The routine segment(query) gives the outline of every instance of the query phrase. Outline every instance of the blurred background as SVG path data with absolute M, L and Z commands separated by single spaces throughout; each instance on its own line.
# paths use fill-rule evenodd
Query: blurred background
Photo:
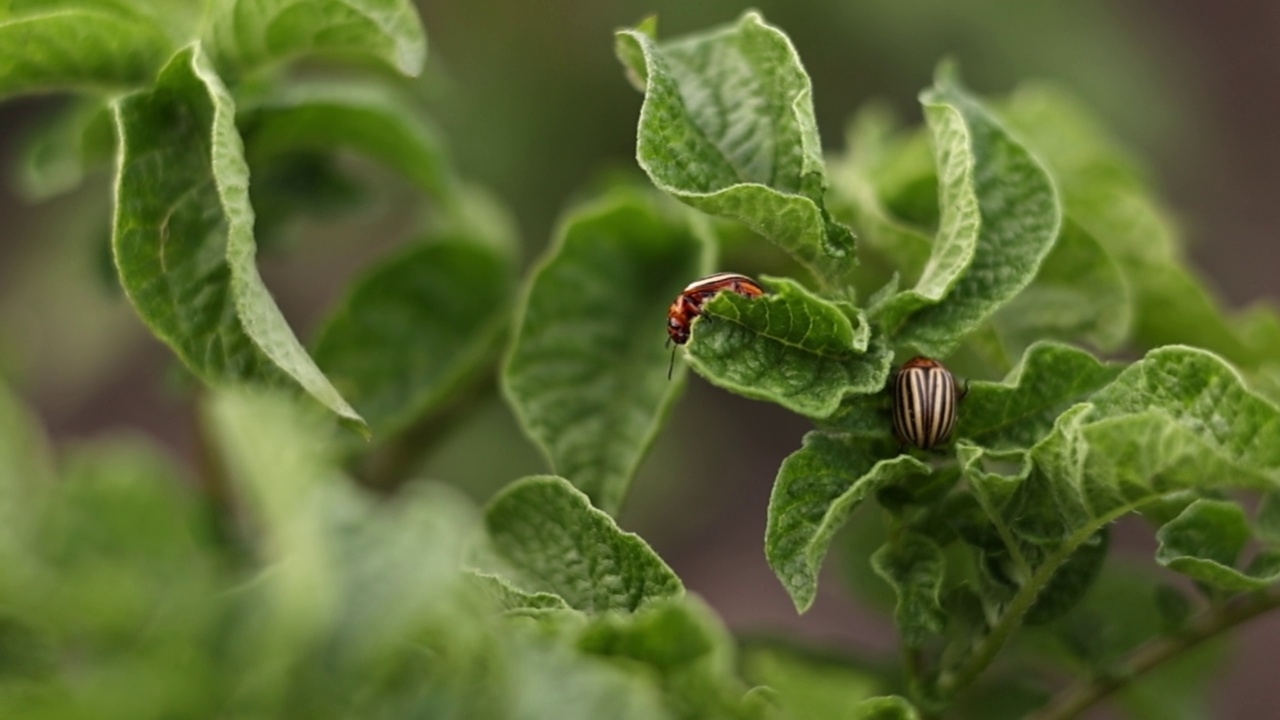
M 1081 97 L 1142 160 L 1183 227 L 1191 255 L 1231 306 L 1280 297 L 1280 251 L 1273 239 L 1280 224 L 1280 124 L 1280 4 L 1258 0 L 1213 3 L 1122 2 L 1020 3 L 947 0 L 832 2 L 793 0 L 753 4 L 792 38 L 813 80 L 819 127 L 828 150 L 842 150 L 845 120 L 868 99 L 886 99 L 912 125 L 921 119 L 915 99 L 944 55 L 958 59 L 967 83 L 981 94 L 1003 94 L 1025 79 L 1053 79 Z M 607 176 L 636 171 L 633 138 L 642 96 L 627 84 L 613 55 L 613 30 L 657 13 L 661 37 L 671 37 L 731 21 L 749 6 L 739 1 L 437 0 L 420 6 L 430 44 L 428 70 L 416 87 L 442 130 L 459 172 L 494 191 L 514 212 L 524 243 L 526 265 L 538 256 L 562 211 Z M 189 390 L 166 350 L 147 334 L 105 272 L 110 180 L 102 171 L 72 193 L 30 204 L 10 172 L 0 190 L 0 374 L 36 407 L 57 440 L 121 431 L 147 434 L 187 459 L 196 451 Z M 776 409 L 727 395 L 693 378 L 637 481 L 621 522 L 649 540 L 687 582 L 742 632 L 786 631 L 834 647 L 888 651 L 896 641 L 881 617 L 851 601 L 835 557 L 814 610 L 800 618 L 764 561 L 762 544 L 768 495 L 778 464 L 799 445 L 807 423 Z M 373 202 L 346 220 L 311 223 L 262 255 L 263 274 L 303 339 L 355 270 L 404 237 L 415 196 L 371 168 L 355 168 L 374 184 Z M 546 469 L 496 396 L 442 437 L 419 474 L 456 483 L 480 499 L 521 475 Z M 1215 717 L 1267 717 L 1280 617 L 1250 624 L 1214 692 Z M 0 162 L 12 168 L 28 138 L 66 101 L 50 96 L 0 104 Z M 1145 531 L 1121 551 L 1150 559 L 1155 543 Z

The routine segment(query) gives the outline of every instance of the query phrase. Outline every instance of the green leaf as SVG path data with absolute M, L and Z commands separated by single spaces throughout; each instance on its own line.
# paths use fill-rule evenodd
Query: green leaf
M 624 42 L 620 37 L 615 40 L 615 52 L 624 69 L 628 81 L 637 91 L 644 92 L 646 87 L 647 77 L 647 70 L 643 51 L 639 43 L 629 42 Z M 650 15 L 643 20 L 634 28 L 634 32 L 640 33 L 646 36 L 651 40 L 656 41 L 658 34 L 658 15 Z
M 114 91 L 147 83 L 174 50 L 170 39 L 147 19 L 129 10 L 104 3 L 92 3 L 82 7 L 56 7 L 14 12 L 0 8 L 0 98 L 32 92 L 70 91 Z
M 979 148 L 974 141 L 975 132 L 968 126 L 975 121 L 965 116 L 956 102 L 935 91 L 921 96 L 927 122 L 932 136 L 938 185 L 939 225 L 928 259 L 914 288 L 900 292 L 875 309 L 876 316 L 888 329 L 897 330 L 906 318 L 924 308 L 939 304 L 954 288 L 974 260 L 983 223 L 977 191 L 975 169 Z M 980 115 L 975 129 L 979 134 L 984 131 Z
M 1248 390 L 1237 372 L 1218 357 L 1203 350 L 1176 346 L 1152 350 L 1143 360 L 1128 367 L 1113 383 L 1090 398 L 1093 409 L 1084 433 L 1090 448 L 1088 456 L 1090 479 L 1122 490 L 1136 481 L 1142 486 L 1158 475 L 1163 489 L 1200 486 L 1274 488 L 1280 483 L 1280 408 Z
M 362 274 L 321 329 L 313 352 L 317 363 L 378 435 L 393 434 L 437 407 L 485 365 L 483 359 L 494 351 L 507 318 L 514 289 L 514 258 L 464 234 L 452 234 L 409 246 Z
M 493 608 L 460 566 L 465 553 L 479 537 L 479 514 L 472 501 L 454 488 L 434 483 L 410 483 L 399 489 L 393 503 L 376 503 L 351 491 L 349 480 L 329 470 L 316 489 L 329 495 L 328 504 L 311 508 L 317 519 L 325 524 L 320 542 L 330 547 L 340 574 L 341 612 L 333 632 L 334 644 L 352 665 L 371 667 L 400 659 L 408 650 L 402 644 L 417 638 L 443 638 L 439 651 L 454 658 L 456 651 L 479 657 L 495 650 L 476 640 Z M 323 490 L 323 482 L 343 483 L 331 492 Z M 532 602 L 551 602 L 555 599 L 534 596 Z
M 876 552 L 871 559 L 874 570 L 893 587 L 897 596 L 895 620 L 904 644 L 909 647 L 919 647 L 932 635 L 940 634 L 946 625 L 946 616 L 940 602 L 940 594 L 944 577 L 945 564 L 941 549 L 931 540 L 921 535 L 909 532 L 896 537 Z
M 871 327 L 861 313 L 848 302 L 824 300 L 793 281 L 782 278 L 766 278 L 766 283 L 773 292 L 752 299 L 732 293 L 721 293 L 705 304 L 702 315 L 694 321 L 692 337 L 686 347 L 689 363 L 712 383 L 743 396 L 774 402 L 809 417 L 825 417 L 835 412 L 845 397 L 881 390 L 889 374 L 890 350 L 870 337 Z
M 472 578 L 495 603 L 500 608 L 507 611 L 569 610 L 569 606 L 560 596 L 545 592 L 527 592 L 517 587 L 503 576 L 477 571 L 471 571 Z
M 1006 344 L 1018 350 L 1040 339 L 1079 340 L 1103 350 L 1114 350 L 1128 338 L 1132 327 L 1134 310 L 1131 290 L 1119 267 L 1106 250 L 1095 238 L 1068 217 L 1058 240 L 1031 285 L 998 312 L 993 321 Z
M 637 135 L 637 158 L 656 186 L 703 212 L 738 220 L 780 246 L 829 284 L 836 284 L 855 265 L 853 236 L 848 229 L 832 220 L 825 207 L 825 167 L 813 109 L 811 84 L 788 37 L 751 11 L 732 26 L 657 44 L 644 29 L 619 31 L 616 51 L 633 76 L 647 82 Z
M 850 717 L 856 720 L 919 720 L 919 714 L 912 704 L 904 698 L 892 695 L 866 699 L 858 704 Z
M 488 716 L 493 701 L 467 691 L 478 683 L 487 685 L 509 676 L 484 658 L 506 657 L 516 649 L 504 646 L 485 623 L 493 608 L 460 567 L 464 549 L 476 536 L 475 508 L 456 491 L 436 485 L 408 485 L 399 492 L 394 503 L 376 502 L 360 493 L 336 467 L 339 448 L 332 421 L 312 407 L 298 405 L 283 396 L 240 390 L 215 394 L 208 410 L 208 426 L 226 461 L 230 481 L 244 503 L 265 569 L 249 583 L 237 578 L 226 624 L 218 629 L 228 682 L 237 688 L 235 707 L 274 717 L 315 717 L 338 701 L 359 716 L 373 715 L 372 707 L 400 716 L 427 698 L 469 716 Z M 424 665 L 420 649 L 427 644 L 450 663 Z M 402 687 L 397 677 L 414 677 L 412 688 Z
M 1031 283 L 1058 236 L 1062 212 L 1050 177 L 1026 148 L 1011 137 L 996 118 L 979 101 L 968 93 L 945 67 L 922 101 L 937 114 L 945 110 L 959 115 L 968 134 L 968 145 L 956 151 L 972 155 L 973 194 L 977 197 L 980 220 L 976 250 L 958 278 L 951 277 L 964 258 L 964 243 L 950 242 L 935 245 L 937 287 L 949 288 L 937 303 L 919 308 L 899 323 L 888 324 L 896 343 L 916 347 L 924 356 L 945 357 L 964 338 Z M 954 188 L 950 177 L 942 176 L 940 194 L 944 230 L 962 235 L 971 222 L 968 196 L 962 184 Z M 953 161 L 939 166 L 943 172 L 965 171 L 969 164 Z M 939 129 L 947 138 L 958 131 L 950 121 Z M 921 282 L 935 280 L 928 268 Z M 890 299 L 886 308 L 893 309 L 898 301 Z M 896 309 L 886 319 L 896 321 Z
M 366 56 L 383 62 L 405 75 L 415 76 L 422 70 L 426 55 L 426 37 L 413 4 L 407 0 L 215 0 L 209 14 L 208 35 L 219 69 L 232 75 L 243 74 L 273 63 L 312 53 Z
M 695 720 L 703 718 L 743 718 L 751 716 L 743 697 L 747 689 L 736 675 L 732 638 L 713 611 L 692 596 L 652 602 L 633 614 L 608 613 L 593 618 L 575 641 L 578 649 L 593 656 L 643 665 L 656 679 L 674 716 Z
M 70 191 L 79 185 L 90 171 L 105 165 L 115 154 L 115 133 L 109 108 L 103 101 L 95 99 L 75 102 L 38 128 L 26 142 L 16 178 L 21 191 L 28 200 L 39 201 Z
M 232 484 L 250 511 L 263 536 L 262 544 L 273 569 L 259 590 L 269 637 L 263 640 L 281 659 L 297 656 L 333 626 L 341 610 L 341 573 L 331 518 L 349 516 L 358 505 L 355 490 L 337 469 L 335 428 L 311 408 L 302 409 L 279 394 L 225 389 L 213 395 L 205 410 L 206 421 L 226 462 Z
M 660 692 L 651 678 L 633 668 L 601 661 L 564 646 L 526 643 L 514 651 L 508 650 L 515 658 L 508 697 L 502 697 L 489 716 L 459 714 L 455 717 L 553 718 L 567 720 L 597 720 L 601 718 L 624 720 L 666 720 L 675 716 L 666 710 Z M 464 690 L 473 695 L 488 695 L 488 687 L 478 692 L 474 684 Z
M 640 537 L 619 529 L 610 516 L 591 506 L 588 497 L 561 477 L 535 476 L 518 480 L 491 500 L 484 519 L 496 551 L 538 590 L 545 589 L 562 597 L 570 607 L 588 612 L 633 611 L 652 601 L 681 595 L 684 591 L 679 579 Z
M 831 171 L 833 201 L 847 211 L 860 242 L 888 259 L 905 280 L 915 284 L 931 257 L 933 241 L 925 232 L 902 221 L 887 207 L 881 193 L 881 179 L 877 174 L 883 164 L 906 153 L 894 135 L 892 118 L 885 107 L 872 103 L 860 109 L 848 126 L 846 141 L 847 156 L 834 162 Z M 933 166 L 931 161 L 927 169 L 932 180 Z
M 1035 546 L 1053 546 L 1063 541 L 1073 529 L 1088 521 L 1090 514 L 1077 487 L 1067 483 L 1056 483 L 1033 472 L 1035 468 L 1027 453 L 1020 451 L 987 451 L 962 441 L 957 446 L 957 455 L 963 474 L 976 499 L 992 524 L 1004 547 L 1018 565 L 1016 582 L 1021 583 L 1031 571 L 1023 554 L 1024 550 L 1033 551 Z M 971 528 L 971 537 L 986 538 L 980 531 L 974 535 Z M 975 542 L 980 548 L 991 549 L 982 542 Z M 1015 473 L 1007 471 L 1016 467 Z
M 819 570 L 834 535 L 860 503 L 879 489 L 930 474 L 928 466 L 907 454 L 882 460 L 891 450 L 885 439 L 867 439 L 848 434 L 812 432 L 805 436 L 803 447 L 788 457 L 780 467 L 770 500 L 766 532 L 765 550 L 769 563 L 801 613 L 807 610 L 815 599 Z
M 504 392 L 526 432 L 535 440 L 555 470 L 589 495 L 597 506 L 614 515 L 620 508 L 631 480 L 681 387 L 667 380 L 669 358 L 662 312 L 691 280 L 710 272 L 712 247 L 703 229 L 676 206 L 673 212 L 649 196 L 627 190 L 574 212 L 563 222 L 552 247 L 534 271 L 515 324 L 517 328 L 502 376 Z
M 40 594 L 39 614 L 47 622 L 80 641 L 111 653 L 111 640 L 123 634 L 136 634 L 139 627 L 156 621 L 166 628 L 155 628 L 164 645 L 172 641 L 163 632 L 180 633 L 192 643 L 212 609 L 211 588 L 214 567 L 200 507 L 184 486 L 187 481 L 160 449 L 140 438 L 120 437 L 79 444 L 66 451 L 61 481 L 41 513 L 33 551 L 48 566 L 42 580 L 57 583 L 58 591 Z M 187 612 L 163 612 L 166 602 L 185 608 Z M 93 612 L 86 612 L 86 598 L 92 598 Z
M 1275 488 L 1280 481 L 1280 409 L 1247 390 L 1238 374 L 1215 355 L 1195 348 L 1171 347 L 1154 350 L 1085 402 L 1059 415 L 1052 432 L 1032 447 L 1019 473 L 1008 475 L 995 503 L 987 492 L 985 507 L 1011 554 L 1023 549 L 1034 550 L 1015 565 L 1024 567 L 1016 595 L 1001 604 L 1002 614 L 961 672 L 944 681 L 944 691 L 967 686 L 1022 622 L 1035 599 L 1074 553 L 1101 529 L 1119 517 L 1192 488 Z M 1273 573 L 1271 554 L 1264 554 L 1258 575 Z M 984 486 L 968 474 L 971 485 L 981 497 Z
M 294 84 L 252 102 L 240 111 L 239 122 L 245 137 L 246 157 L 253 168 L 304 151 L 354 150 L 396 171 L 424 192 L 438 199 L 448 199 L 455 189 L 456 180 L 452 175 L 438 131 L 411 104 L 382 86 L 350 83 L 322 83 L 313 81 Z
M 1070 674 L 1088 673 L 1102 680 L 1109 678 L 1125 678 L 1129 681 L 1117 692 L 1117 704 L 1134 718 L 1154 720 L 1173 718 L 1190 720 L 1213 716 L 1208 707 L 1226 649 L 1222 642 L 1211 641 L 1184 652 L 1135 678 L 1127 662 L 1138 648 L 1164 633 L 1178 631 L 1167 627 L 1167 619 L 1159 608 L 1161 594 L 1152 591 L 1161 587 L 1162 574 L 1152 565 L 1114 554 L 1083 602 L 1058 622 L 1045 627 L 1059 640 L 1052 645 L 1038 643 L 1021 648 L 1034 650 L 1040 657 L 1026 659 L 1033 663 L 1051 662 Z M 1058 642 L 1067 648 L 1065 654 L 1057 648 Z M 1028 635 L 1034 642 L 1041 633 Z M 1187 602 L 1178 592 L 1179 603 Z
M 1243 510 L 1236 502 L 1201 499 L 1192 504 L 1179 516 L 1162 527 L 1157 534 L 1160 545 L 1155 557 L 1161 565 L 1217 588 L 1234 592 L 1241 592 L 1261 589 L 1280 580 L 1280 552 L 1265 551 L 1257 556 L 1248 568 L 1242 571 L 1235 566 L 1251 535 Z
M 114 105 L 121 150 L 118 172 L 113 241 L 116 264 L 124 290 L 145 322 L 199 376 L 213 384 L 246 379 L 299 388 L 346 421 L 362 427 L 363 422 L 324 377 L 293 334 L 260 277 L 254 261 L 253 211 L 248 198 L 248 178 L 230 96 L 197 46 L 181 51 L 164 69 L 152 90 L 123 98 Z
M 871 152 L 865 164 L 868 180 L 875 189 L 878 197 L 889 213 L 911 227 L 921 229 L 935 229 L 940 223 L 939 191 L 937 173 L 937 160 L 928 128 L 893 131 L 893 121 L 885 118 L 875 135 L 864 134 L 859 137 L 870 144 L 854 145 L 851 137 L 849 151 L 858 155 Z M 918 273 L 911 270 L 924 267 L 922 262 L 917 266 L 908 266 L 901 269 L 913 278 L 918 278 Z
M 1109 547 L 1109 531 L 1104 527 L 1083 543 L 1064 561 L 1038 595 L 1035 602 L 1026 614 L 1025 621 L 1028 625 L 1043 624 L 1056 619 L 1077 605 L 1096 581 L 1106 559 Z
M 1120 364 L 1102 362 L 1083 350 L 1051 342 L 1039 342 L 1028 348 L 1017 367 L 1001 382 L 974 381 L 960 404 L 955 435 L 988 448 L 1029 448 L 1052 429 L 1055 420 L 1061 412 L 1114 380 L 1124 367 Z
M 1147 347 L 1183 342 L 1217 352 L 1251 372 L 1261 369 L 1276 356 L 1275 334 L 1258 333 L 1261 324 L 1275 326 L 1274 311 L 1262 305 L 1230 318 L 1202 281 L 1186 267 L 1180 241 L 1170 213 L 1156 199 L 1136 162 L 1121 149 L 1080 102 L 1058 88 L 1031 84 L 1016 91 L 1004 108 L 1003 116 L 1050 166 L 1059 182 L 1068 217 L 1096 239 L 1115 262 L 1130 289 L 1134 305 L 1133 333 L 1136 340 Z
M 4 558 L 3 578 L 22 577 L 25 583 L 3 589 L 5 608 L 3 632 L 6 684 L 21 691 L 0 698 L 0 713 L 7 717 L 83 716 L 85 708 L 120 716 L 197 714 L 201 694 L 191 688 L 215 682 L 211 662 L 189 662 L 193 649 L 208 648 L 208 630 L 216 624 L 221 603 L 221 558 L 213 554 L 202 509 L 169 458 L 142 438 L 111 438 L 76 444 L 65 452 L 62 476 L 44 503 L 24 507 L 38 522 L 22 563 L 35 565 L 37 572 L 18 576 L 12 558 Z M 14 657 L 13 634 L 25 626 L 35 635 L 23 642 L 36 652 L 43 646 L 51 660 L 38 684 L 18 675 L 37 658 Z M 73 672 L 61 660 L 72 653 L 77 658 Z
M 255 237 L 259 250 L 266 253 L 283 248 L 292 249 L 291 222 L 301 216 L 308 216 L 317 223 L 350 214 L 371 204 L 373 193 L 342 165 L 340 158 L 318 152 L 300 152 L 274 158 L 266 163 L 250 161 L 252 181 L 249 198 L 255 211 Z
M 776 694 L 776 702 L 784 718 L 819 720 L 847 720 L 859 704 L 873 695 L 879 688 L 880 682 L 869 674 L 843 663 L 806 658 L 797 653 L 774 648 L 764 648 L 745 653 L 744 672 L 752 681 L 773 689 Z

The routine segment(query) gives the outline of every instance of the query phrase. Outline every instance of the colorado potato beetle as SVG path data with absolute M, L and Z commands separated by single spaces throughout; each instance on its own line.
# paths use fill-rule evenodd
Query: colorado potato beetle
M 965 393 L 957 391 L 954 377 L 940 362 L 926 357 L 915 357 L 902 365 L 894 379 L 893 390 L 893 422 L 895 432 L 901 442 L 927 450 L 944 443 L 949 439 L 956 422 L 956 406 Z
M 721 291 L 729 291 L 750 298 L 765 294 L 764 289 L 754 280 L 746 276 L 733 273 L 717 273 L 692 282 L 678 295 L 669 308 L 667 327 L 669 335 L 669 343 L 673 342 L 677 345 L 685 344 L 689 340 L 691 325 L 694 319 L 701 314 L 704 304 Z M 675 350 L 673 347 L 668 377 L 670 379 L 674 364 Z

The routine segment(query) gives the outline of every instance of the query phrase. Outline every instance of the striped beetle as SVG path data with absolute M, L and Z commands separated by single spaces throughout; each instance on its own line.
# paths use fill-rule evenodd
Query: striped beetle
M 956 405 L 968 391 L 957 392 L 954 376 L 939 362 L 925 357 L 915 357 L 902 365 L 894 379 L 893 402 L 893 421 L 895 433 L 903 444 L 910 444 L 927 451 L 946 442 L 954 428 L 956 420 Z
M 721 291 L 727 290 L 746 297 L 753 298 L 765 294 L 764 290 L 755 280 L 743 275 L 732 273 L 718 273 L 697 280 L 690 284 L 678 295 L 669 308 L 667 327 L 669 335 L 668 343 L 680 345 L 688 342 L 693 320 L 701 314 L 704 304 Z M 670 379 L 674 364 L 675 348 L 673 348 L 668 377 Z

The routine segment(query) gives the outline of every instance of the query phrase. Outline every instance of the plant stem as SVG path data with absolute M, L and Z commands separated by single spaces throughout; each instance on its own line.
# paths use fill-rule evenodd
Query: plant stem
M 1152 495 L 1113 509 L 1076 530 L 1055 552 L 1048 556 L 1019 590 L 1002 615 L 966 662 L 953 674 L 943 677 L 940 686 L 944 696 L 951 696 L 972 684 L 993 660 L 1011 636 L 1021 625 L 1025 615 L 1059 568 L 1079 546 L 1100 529 L 1110 523 L 1160 496 Z
M 1209 639 L 1280 606 L 1280 589 L 1272 588 L 1265 591 L 1239 597 L 1223 605 L 1206 611 L 1190 621 L 1184 629 L 1175 636 L 1155 639 L 1137 648 L 1120 665 L 1121 671 L 1080 681 L 1068 687 L 1035 714 L 1029 716 L 1029 720 L 1065 720 L 1076 717 L 1144 673 Z
M 497 392 L 495 373 L 487 372 L 444 406 L 400 433 L 368 456 L 357 475 L 362 484 L 375 492 L 389 493 L 398 488 L 408 477 L 418 462 L 473 410 Z
M 920 647 L 913 647 L 904 642 L 901 645 L 902 663 L 908 694 L 914 703 L 918 706 L 922 704 L 920 701 L 924 695 L 923 678 L 923 655 Z
M 215 541 L 224 547 L 233 548 L 237 546 L 234 499 L 224 462 L 220 454 L 206 413 L 207 393 L 200 393 L 191 407 L 192 424 L 196 447 L 197 474 L 196 479 L 203 498 L 203 504 L 210 530 Z

